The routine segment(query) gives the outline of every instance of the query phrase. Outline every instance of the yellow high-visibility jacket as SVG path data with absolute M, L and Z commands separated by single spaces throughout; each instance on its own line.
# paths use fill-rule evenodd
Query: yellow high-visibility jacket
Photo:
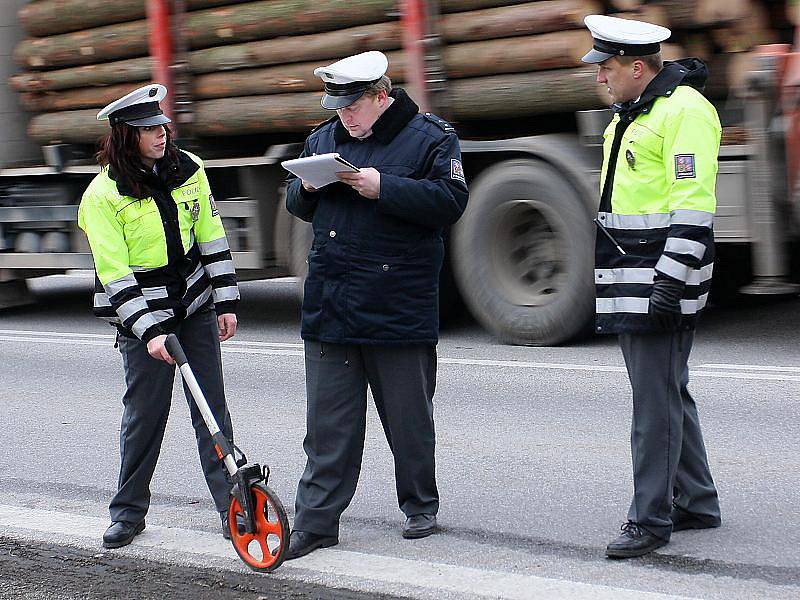
M 636 102 L 620 106 L 605 132 L 603 169 L 601 175 L 601 198 L 598 220 L 605 230 L 597 233 L 595 270 L 597 331 L 605 333 L 656 331 L 656 327 L 648 315 L 649 299 L 654 279 L 669 278 L 685 284 L 681 307 L 683 315 L 682 328 L 693 329 L 697 314 L 706 304 L 713 270 L 714 244 L 712 223 L 716 205 L 715 190 L 721 129 L 716 109 L 686 79 L 696 84 L 706 70 L 697 58 L 667 64 Z
M 106 167 L 94 178 L 83 195 L 78 212 L 78 225 L 87 235 L 95 264 L 96 280 L 94 303 L 94 314 L 118 326 L 125 334 L 132 334 L 146 342 L 158 335 L 169 332 L 183 319 L 213 301 L 217 314 L 234 313 L 239 297 L 233 262 L 221 219 L 215 206 L 208 179 L 199 158 L 180 150 L 180 161 L 169 185 L 153 173 L 151 177 L 153 196 L 142 199 L 133 197 L 123 182 L 118 181 L 113 169 Z

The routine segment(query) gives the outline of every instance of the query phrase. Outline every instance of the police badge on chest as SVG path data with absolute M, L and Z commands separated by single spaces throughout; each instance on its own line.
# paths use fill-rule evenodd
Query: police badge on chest
M 191 208 L 191 217 L 193 222 L 197 222 L 199 218 L 200 208 L 200 206 L 198 200 L 194 200 L 193 204 Z

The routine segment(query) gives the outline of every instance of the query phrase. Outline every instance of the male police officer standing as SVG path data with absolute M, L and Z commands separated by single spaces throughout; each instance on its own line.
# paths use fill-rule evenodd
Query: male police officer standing
M 633 392 L 632 453 L 635 492 L 621 535 L 607 547 L 607 556 L 617 558 L 640 556 L 667 544 L 673 531 L 717 527 L 721 523 L 717 493 L 708 465 L 695 403 L 688 391 L 688 362 L 697 315 L 706 303 L 711 280 L 714 255 L 712 222 L 716 204 L 715 187 L 721 128 L 715 108 L 699 93 L 707 77 L 705 65 L 695 58 L 661 64 L 660 43 L 669 37 L 670 30 L 652 24 L 592 14 L 584 19 L 594 38 L 594 48 L 582 58 L 584 62 L 598 64 L 597 81 L 607 86 L 613 100 L 615 116 L 606 130 L 596 251 L 597 332 L 618 333 Z
M 434 115 L 423 114 L 402 89 L 392 89 L 384 54 L 372 51 L 352 56 L 314 71 L 326 84 L 321 106 L 338 114 L 315 129 L 306 141 L 302 156 L 335 152 L 361 169 L 358 173 L 341 173 L 339 182 L 317 189 L 298 179 L 289 179 L 286 208 L 293 214 L 313 224 L 314 238 L 308 258 L 309 267 L 302 309 L 302 336 L 305 341 L 307 404 L 307 433 L 304 446 L 308 461 L 298 487 L 294 528 L 286 558 L 292 559 L 338 543 L 339 519 L 355 493 L 363 455 L 367 389 L 369 385 L 393 456 L 399 506 L 407 518 L 402 532 L 405 538 L 421 538 L 435 532 L 439 499 L 435 477 L 433 404 L 438 334 L 438 279 L 443 260 L 443 228 L 456 222 L 464 211 L 468 197 L 457 137 L 449 124 Z

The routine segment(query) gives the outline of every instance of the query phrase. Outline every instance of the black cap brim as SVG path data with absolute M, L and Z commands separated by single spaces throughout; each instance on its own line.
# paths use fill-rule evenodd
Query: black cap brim
M 337 96 L 334 95 L 324 94 L 321 100 L 321 106 L 328 110 L 336 110 L 344 108 L 352 104 L 362 97 L 366 90 L 362 90 L 352 94 Z
M 123 121 L 128 125 L 136 127 L 144 127 L 161 125 L 171 123 L 171 120 L 165 114 L 161 114 L 128 121 Z
M 604 52 L 594 49 L 592 49 L 583 56 L 581 60 L 585 63 L 592 64 L 598 64 L 603 62 L 617 55 Z

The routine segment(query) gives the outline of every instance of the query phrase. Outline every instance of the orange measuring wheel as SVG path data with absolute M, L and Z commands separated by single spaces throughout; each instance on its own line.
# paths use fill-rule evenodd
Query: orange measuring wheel
M 275 492 L 263 482 L 252 483 L 250 489 L 255 506 L 254 511 L 255 533 L 240 532 L 237 523 L 237 514 L 240 521 L 245 518 L 239 500 L 232 496 L 228 514 L 232 546 L 240 558 L 253 570 L 263 572 L 270 572 L 276 569 L 282 564 L 289 542 L 290 530 L 284 507 Z

